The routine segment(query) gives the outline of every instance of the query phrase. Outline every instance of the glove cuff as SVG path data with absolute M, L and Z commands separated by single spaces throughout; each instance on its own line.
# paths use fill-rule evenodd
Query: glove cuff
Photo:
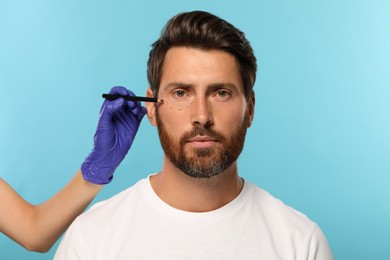
M 84 179 L 89 182 L 96 184 L 101 185 L 107 184 L 111 182 L 113 178 L 113 174 L 114 170 L 111 168 L 104 167 L 100 167 L 94 164 L 87 160 L 86 159 L 81 166 L 81 171 Z

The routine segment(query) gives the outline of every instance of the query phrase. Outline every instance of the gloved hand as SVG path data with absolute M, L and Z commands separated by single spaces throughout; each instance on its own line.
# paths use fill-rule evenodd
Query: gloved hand
M 127 101 L 121 98 L 111 101 L 105 100 L 101 108 L 99 120 L 96 132 L 94 136 L 94 147 L 92 151 L 81 165 L 81 169 L 84 179 L 95 184 L 107 184 L 112 180 L 114 172 L 126 155 L 131 146 L 143 117 L 147 111 L 145 107 L 141 106 L 140 102 Z M 114 94 L 128 95 L 135 96 L 132 92 L 123 87 L 113 87 L 109 93 Z

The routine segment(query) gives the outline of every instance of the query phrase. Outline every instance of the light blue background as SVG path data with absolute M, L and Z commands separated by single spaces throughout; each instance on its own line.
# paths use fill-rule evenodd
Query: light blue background
M 255 0 L 227 1 L 42 1 L 24 1 L 0 0 L 0 176 L 8 182 L 30 203 L 39 203 L 49 198 L 68 182 L 92 148 L 92 141 L 102 100 L 100 95 L 115 85 L 123 85 L 143 96 L 148 85 L 146 78 L 146 62 L 151 43 L 157 38 L 162 27 L 170 17 L 179 12 L 200 9 L 215 13 L 243 30 L 252 44 L 259 62 L 258 79 L 256 83 L 256 110 L 254 123 L 248 134 L 245 148 L 239 163 L 241 175 L 307 215 L 320 225 L 327 237 L 337 259 L 390 259 L 390 101 L 390 3 L 384 0 L 272 1 Z M 113 182 L 104 188 L 95 201 L 107 198 L 131 185 L 141 178 L 160 169 L 162 156 L 156 129 L 144 120 L 132 149 L 117 171 Z M 29 252 L 1 234 L 0 239 L 0 259 L 52 259 L 57 245 L 47 254 Z

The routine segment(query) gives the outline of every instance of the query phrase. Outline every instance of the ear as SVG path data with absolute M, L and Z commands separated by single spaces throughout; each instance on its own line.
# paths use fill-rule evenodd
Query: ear
M 248 106 L 249 119 L 248 124 L 248 128 L 252 125 L 253 117 L 254 119 L 255 105 L 255 95 L 253 92 L 253 94 L 249 101 Z
M 147 113 L 148 119 L 152 126 L 156 126 L 157 125 L 156 120 L 156 104 L 152 102 L 145 102 L 145 105 L 147 109 Z M 147 89 L 146 96 L 149 97 L 154 97 L 154 94 L 151 88 L 150 87 Z

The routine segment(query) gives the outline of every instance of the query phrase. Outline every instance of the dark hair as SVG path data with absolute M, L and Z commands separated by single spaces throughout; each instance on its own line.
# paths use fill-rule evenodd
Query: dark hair
M 249 41 L 245 38 L 245 34 L 226 21 L 212 14 L 202 11 L 194 11 L 179 14 L 170 19 L 162 31 L 159 39 L 152 44 L 152 48 L 149 54 L 149 59 L 147 65 L 147 75 L 150 86 L 156 96 L 160 83 L 163 64 L 167 51 L 171 48 L 180 46 L 207 49 L 216 49 L 226 51 L 234 56 L 239 66 L 240 73 L 244 86 L 245 95 L 248 101 L 254 93 L 253 88 L 255 82 L 257 69 L 256 58 L 250 45 Z

